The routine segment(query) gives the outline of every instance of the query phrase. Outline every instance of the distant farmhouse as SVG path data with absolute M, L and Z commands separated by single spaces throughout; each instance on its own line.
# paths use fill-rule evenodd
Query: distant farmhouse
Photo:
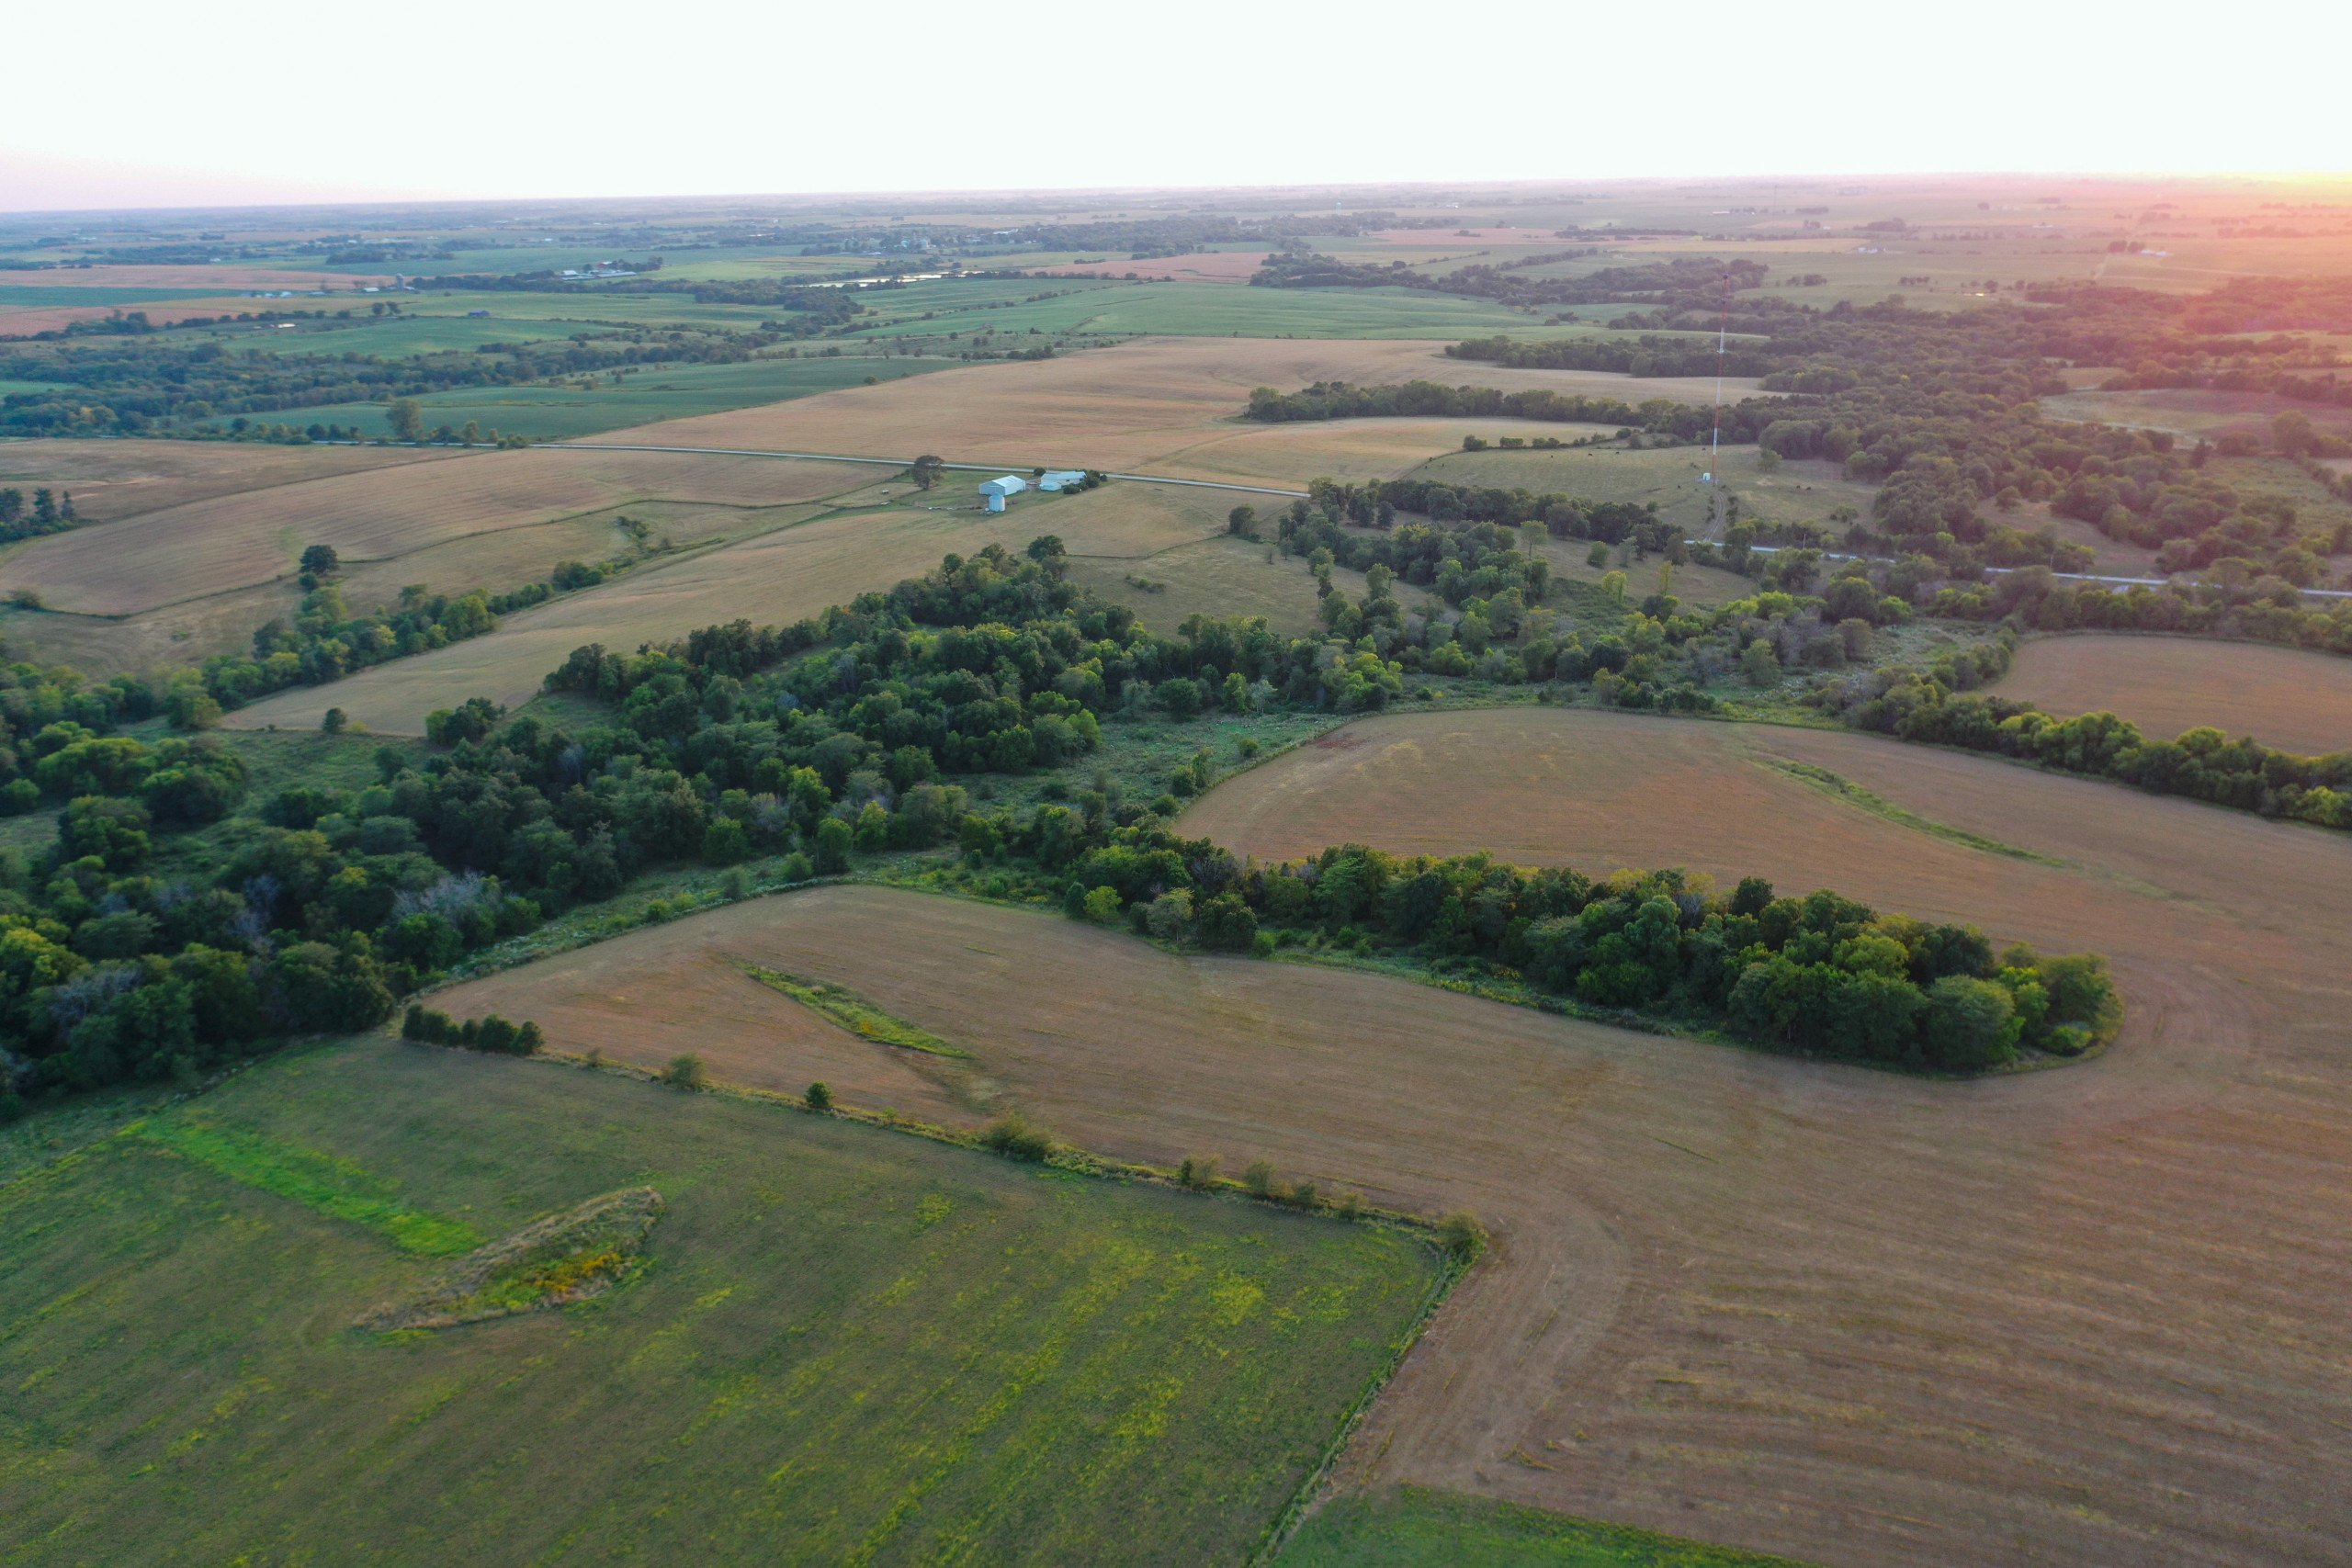
M 1003 513 L 1008 499 L 1029 489 L 1027 480 L 1013 475 L 1005 475 L 982 482 L 978 487 L 986 510 L 991 513 Z

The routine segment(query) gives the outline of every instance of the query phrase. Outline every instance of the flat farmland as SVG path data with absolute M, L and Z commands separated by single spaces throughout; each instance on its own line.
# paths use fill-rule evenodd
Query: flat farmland
M 78 512 L 104 522 L 224 496 L 241 495 L 286 484 L 409 464 L 444 460 L 460 455 L 449 448 L 292 446 L 243 443 L 136 439 L 85 440 L 0 440 L 0 484 L 27 489 L 40 485 L 74 492 Z
M 904 503 L 886 510 L 844 512 L 629 573 L 596 587 L 508 618 L 497 632 L 374 668 L 325 686 L 292 688 L 230 715 L 227 723 L 239 728 L 314 728 L 332 705 L 375 730 L 421 735 L 426 714 L 479 694 L 513 707 L 528 699 L 573 649 L 594 641 L 619 651 L 742 617 L 760 625 L 785 624 L 931 570 L 949 552 L 969 554 L 992 542 L 1017 548 L 1043 533 L 1057 534 L 1073 555 L 1136 562 L 1165 549 L 1223 533 L 1233 496 L 1204 490 L 1116 484 L 1079 496 L 1027 498 L 1002 514 L 987 514 L 967 501 Z M 773 461 L 775 468 L 821 467 Z
M 1411 1332 L 1439 1279 L 1434 1249 L 1403 1233 L 1054 1172 L 871 1127 L 598 1074 L 403 1045 L 379 1037 L 277 1058 L 192 1104 L 159 1111 L 0 1191 L 0 1371 L 12 1393 L 0 1436 L 0 1515 L 14 1563 L 597 1562 L 1086 1562 L 1114 1540 L 1121 1562 L 1177 1565 L 1244 1560 L 1312 1469 L 1344 1413 Z M 650 1186 L 664 1201 L 637 1277 L 580 1307 L 388 1336 L 354 1327 L 362 1312 L 415 1292 L 458 1252 L 605 1193 Z
M 837 1037 L 812 1047 L 784 998 L 752 995 L 731 968 L 747 961 L 842 985 L 972 1055 L 963 1085 L 878 1084 L 876 1100 L 970 1122 L 1008 1102 L 1091 1148 L 1157 1163 L 1211 1154 L 1429 1213 L 1468 1206 L 1495 1228 L 1497 1246 L 1416 1350 L 1341 1463 L 1347 1485 L 1441 1487 L 1832 1564 L 2330 1562 L 2348 1524 L 2352 1456 L 2330 1438 L 2352 1411 L 2352 1327 L 2310 1307 L 2341 1294 L 2352 1243 L 2311 1220 L 2352 1200 L 2339 974 L 2352 953 L 2352 847 L 2314 832 L 1860 737 L 1534 710 L 1369 720 L 1219 787 L 1183 826 L 1216 830 L 1225 796 L 1285 767 L 1325 772 L 1324 787 L 1291 791 L 1300 842 L 1357 838 L 1412 849 L 1492 844 L 1516 859 L 1766 872 L 1790 892 L 1823 883 L 1923 916 L 1979 920 L 1998 936 L 2109 953 L 2133 1008 L 2123 1037 L 2102 1057 L 2067 1069 L 1967 1083 L 1919 1080 L 1614 1030 L 1357 972 L 1176 954 L 1063 918 L 878 888 L 841 887 L 745 903 L 660 926 L 448 993 L 448 1005 L 567 1020 L 553 1045 L 658 1062 L 670 985 L 709 1057 L 757 1081 L 793 1084 L 879 1049 Z M 1832 768 L 1924 816 L 2022 844 L 2062 865 L 1991 855 L 1834 802 L 1765 765 L 1773 757 Z M 1409 829 L 1435 788 L 1454 801 L 1452 841 Z M 1325 758 L 1392 758 L 1379 792 L 1327 768 Z M 1430 766 L 1450 729 L 1468 726 L 1472 773 Z M 1262 821 L 1227 842 L 1280 853 L 1290 842 Z M 598 1006 L 612 996 L 663 998 L 628 1013 Z
M 2186 637 L 2085 634 L 2030 639 L 2019 647 L 2008 673 L 1989 689 L 1994 694 L 2028 701 L 2062 716 L 2094 711 L 2110 711 L 2136 724 L 2151 738 L 2170 739 L 2189 728 L 2208 726 L 2306 755 L 2352 750 L 2352 660 L 2320 652 Z
M 428 429 L 445 424 L 460 430 L 468 422 L 539 441 L 571 440 L 650 421 L 681 418 L 784 400 L 859 385 L 870 378 L 891 381 L 960 363 L 953 360 L 865 354 L 831 358 L 764 356 L 737 363 L 639 367 L 616 379 L 602 376 L 556 384 L 463 389 L 425 394 L 417 399 Z M 345 424 L 371 438 L 388 438 L 391 434 L 383 403 L 334 404 L 301 411 L 306 420 Z M 501 328 L 505 337 L 516 336 L 512 321 Z
M 28 542 L 0 559 L 0 592 L 29 586 L 55 608 L 87 614 L 127 615 L 290 576 L 304 547 L 328 543 L 354 563 L 384 559 L 492 530 L 530 526 L 645 498 L 766 506 L 810 499 L 853 487 L 873 477 L 863 466 L 652 453 L 521 450 L 471 452 L 449 462 L 407 465 L 277 486 L 254 495 L 224 495 Z
M 953 461 L 1072 465 L 1215 479 L 1231 478 L 1230 471 L 1170 459 L 1202 442 L 1250 430 L 1234 423 L 1258 385 L 1293 390 L 1321 379 L 1387 384 L 1418 378 L 1517 389 L 1540 388 L 1628 399 L 1713 397 L 1713 381 L 1642 380 L 1606 373 L 1515 369 L 1445 358 L 1437 343 L 1182 338 L 1146 341 L 1033 362 L 980 365 L 870 388 L 859 387 L 775 405 L 616 432 L 610 440 L 692 446 L 766 448 L 905 457 L 930 451 Z M 1301 482 L 1319 473 L 1310 446 L 1288 477 Z M 1335 422 L 1325 428 L 1342 445 L 1351 440 Z M 1317 438 L 1285 432 L 1295 444 Z
M 1116 252 L 1107 253 L 1102 260 L 1030 268 L 1033 276 L 1080 276 L 1106 275 L 1122 277 L 1131 271 L 1144 277 L 1172 277 L 1179 280 L 1245 284 L 1263 265 L 1270 249 L 1260 247 L 1239 250 L 1189 253 L 1138 261 L 1127 260 Z

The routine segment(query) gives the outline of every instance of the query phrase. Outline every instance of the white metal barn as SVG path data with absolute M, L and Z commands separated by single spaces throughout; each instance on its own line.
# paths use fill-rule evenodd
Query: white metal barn
M 980 483 L 978 489 L 986 509 L 992 513 L 1002 513 L 1008 499 L 1023 491 L 1028 488 L 1028 481 L 1017 476 L 1004 475 Z
M 1064 489 L 1082 484 L 1086 477 L 1085 470 L 1055 470 L 1044 474 L 1037 481 L 1037 488 L 1044 492 L 1057 492 Z

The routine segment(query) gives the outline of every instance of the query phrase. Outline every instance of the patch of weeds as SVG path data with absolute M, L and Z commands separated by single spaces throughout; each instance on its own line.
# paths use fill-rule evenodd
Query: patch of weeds
M 481 1247 L 414 1295 L 377 1306 L 357 1321 L 357 1327 L 389 1334 L 435 1329 L 573 1303 L 594 1297 L 631 1278 L 642 1268 L 639 1252 L 665 1205 L 657 1190 L 642 1186 L 603 1195 Z
M 907 1021 L 888 1014 L 845 987 L 748 964 L 741 966 L 749 976 L 811 1009 L 865 1040 L 951 1058 L 968 1059 L 970 1054 Z

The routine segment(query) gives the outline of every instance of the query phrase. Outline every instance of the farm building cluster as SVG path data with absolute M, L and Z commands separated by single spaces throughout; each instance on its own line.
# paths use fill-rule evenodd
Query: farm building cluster
M 978 489 L 985 509 L 992 513 L 1003 513 L 1009 499 L 1030 489 L 1030 481 L 1019 476 L 1008 474 L 980 483 Z M 1083 487 L 1087 477 L 1085 470 L 1051 470 L 1039 474 L 1035 486 L 1041 491 L 1049 493 Z

